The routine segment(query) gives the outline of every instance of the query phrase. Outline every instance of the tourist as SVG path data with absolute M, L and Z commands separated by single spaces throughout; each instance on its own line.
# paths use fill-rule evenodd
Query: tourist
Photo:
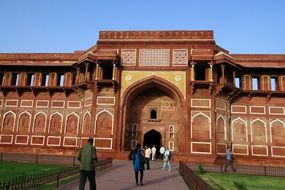
M 93 138 L 89 138 L 87 144 L 80 149 L 77 157 L 80 162 L 80 177 L 79 190 L 84 190 L 84 189 L 87 177 L 88 178 L 90 187 L 90 190 L 96 190 L 95 170 L 95 162 L 97 162 L 96 149 L 93 145 Z
M 145 160 L 147 168 L 148 171 L 150 168 L 150 164 L 149 164 L 151 153 L 151 148 L 146 145 L 145 148 Z
M 154 144 L 151 150 L 152 154 L 151 152 L 152 156 L 152 160 L 155 160 L 156 158 L 156 148 Z
M 166 164 L 168 167 L 168 171 L 171 171 L 171 153 L 168 148 L 166 148 L 164 153 L 163 156 L 163 165 L 162 170 L 165 170 L 166 168 Z
M 162 160 L 164 155 L 165 149 L 163 145 L 162 146 L 161 144 L 160 151 L 161 158 Z
M 237 172 L 236 171 L 233 166 L 233 161 L 234 157 L 233 159 L 233 153 L 230 147 L 227 147 L 226 154 L 226 165 L 224 171 L 227 172 L 227 167 L 230 165 L 232 169 L 233 172 Z
M 144 164 L 145 164 L 143 151 L 141 150 L 141 146 L 142 145 L 138 144 L 136 145 L 136 149 L 133 150 L 131 154 L 132 154 L 133 166 L 134 167 L 135 175 L 136 184 L 139 185 L 138 180 L 138 176 L 140 171 L 140 184 L 143 185 L 143 184 L 144 168 L 145 170 Z

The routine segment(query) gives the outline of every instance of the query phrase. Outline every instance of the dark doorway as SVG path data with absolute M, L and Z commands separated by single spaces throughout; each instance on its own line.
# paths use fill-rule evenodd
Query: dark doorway
M 156 152 L 157 154 L 159 153 L 158 149 L 159 150 L 161 143 L 161 135 L 158 131 L 154 130 L 151 130 L 146 133 L 145 133 L 143 142 L 144 148 L 147 144 L 150 148 L 152 148 L 154 144 L 157 150 Z

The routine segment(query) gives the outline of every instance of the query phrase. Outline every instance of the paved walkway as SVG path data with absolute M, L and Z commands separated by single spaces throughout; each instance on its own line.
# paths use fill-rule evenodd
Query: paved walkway
M 99 172 L 96 174 L 97 190 L 131 190 L 135 189 L 142 190 L 148 190 L 152 189 L 163 190 L 175 190 L 173 189 L 182 190 L 188 190 L 188 189 L 183 179 L 180 175 L 178 169 L 178 163 L 172 164 L 172 171 L 162 171 L 161 169 L 163 162 L 159 160 L 155 161 L 151 161 L 150 164 L 151 169 L 144 172 L 143 186 L 137 186 L 135 182 L 133 166 L 132 165 L 132 161 L 123 161 L 113 160 L 113 167 Z M 75 181 L 59 189 L 61 190 L 78 190 L 79 185 L 79 181 Z M 89 190 L 89 185 L 90 184 L 86 183 L 85 190 Z

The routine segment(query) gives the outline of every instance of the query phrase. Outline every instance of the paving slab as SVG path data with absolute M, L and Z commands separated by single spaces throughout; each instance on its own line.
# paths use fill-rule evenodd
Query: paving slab
M 178 163 L 172 163 L 172 171 L 166 171 L 162 170 L 163 163 L 161 160 L 151 161 L 150 164 L 151 169 L 144 172 L 143 186 L 137 186 L 135 180 L 133 166 L 131 161 L 113 160 L 113 167 L 97 173 L 96 176 L 97 190 L 131 190 L 135 189 L 142 190 L 148 190 L 153 189 L 162 190 L 189 190 L 185 183 L 183 179 L 180 175 L 178 169 Z M 58 189 L 63 190 L 77 190 L 79 186 L 79 182 L 78 180 Z M 87 181 L 85 188 L 85 190 L 89 190 L 89 185 Z

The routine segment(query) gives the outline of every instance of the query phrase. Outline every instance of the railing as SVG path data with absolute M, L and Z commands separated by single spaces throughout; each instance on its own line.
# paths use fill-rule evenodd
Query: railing
M 234 167 L 237 171 L 238 174 L 251 175 L 270 176 L 285 176 L 285 167 L 269 166 L 264 166 L 246 165 L 234 165 Z M 212 165 L 208 164 L 202 164 L 202 165 L 205 171 L 207 172 L 222 173 L 224 172 L 225 164 L 218 164 Z M 187 165 L 190 169 L 196 172 L 198 171 L 198 166 L 201 165 L 200 163 L 191 163 Z M 231 169 L 229 165 L 228 170 L 230 173 L 231 171 Z
M 52 171 L 44 172 L 32 175 L 20 176 L 10 179 L 6 181 L 0 182 L 0 190 L 14 190 L 25 189 L 34 190 L 39 189 L 41 190 L 58 188 L 60 184 L 59 183 L 61 180 L 68 177 L 79 173 L 79 166 L 77 165 L 64 170 L 58 171 Z M 1 161 L 18 161 L 25 162 L 29 161 L 30 163 L 34 162 L 35 163 L 55 163 L 60 164 L 62 163 L 67 164 L 71 164 L 75 165 L 75 161 L 74 157 L 46 156 L 43 157 L 39 155 L 7 154 L 0 154 Z M 112 158 L 108 158 L 103 160 L 99 160 L 96 164 L 96 172 L 107 168 L 112 167 Z
M 211 186 L 209 185 L 204 181 L 193 171 L 187 165 L 180 161 L 179 164 L 179 172 L 182 177 L 184 180 L 189 189 L 194 190 L 212 190 Z

